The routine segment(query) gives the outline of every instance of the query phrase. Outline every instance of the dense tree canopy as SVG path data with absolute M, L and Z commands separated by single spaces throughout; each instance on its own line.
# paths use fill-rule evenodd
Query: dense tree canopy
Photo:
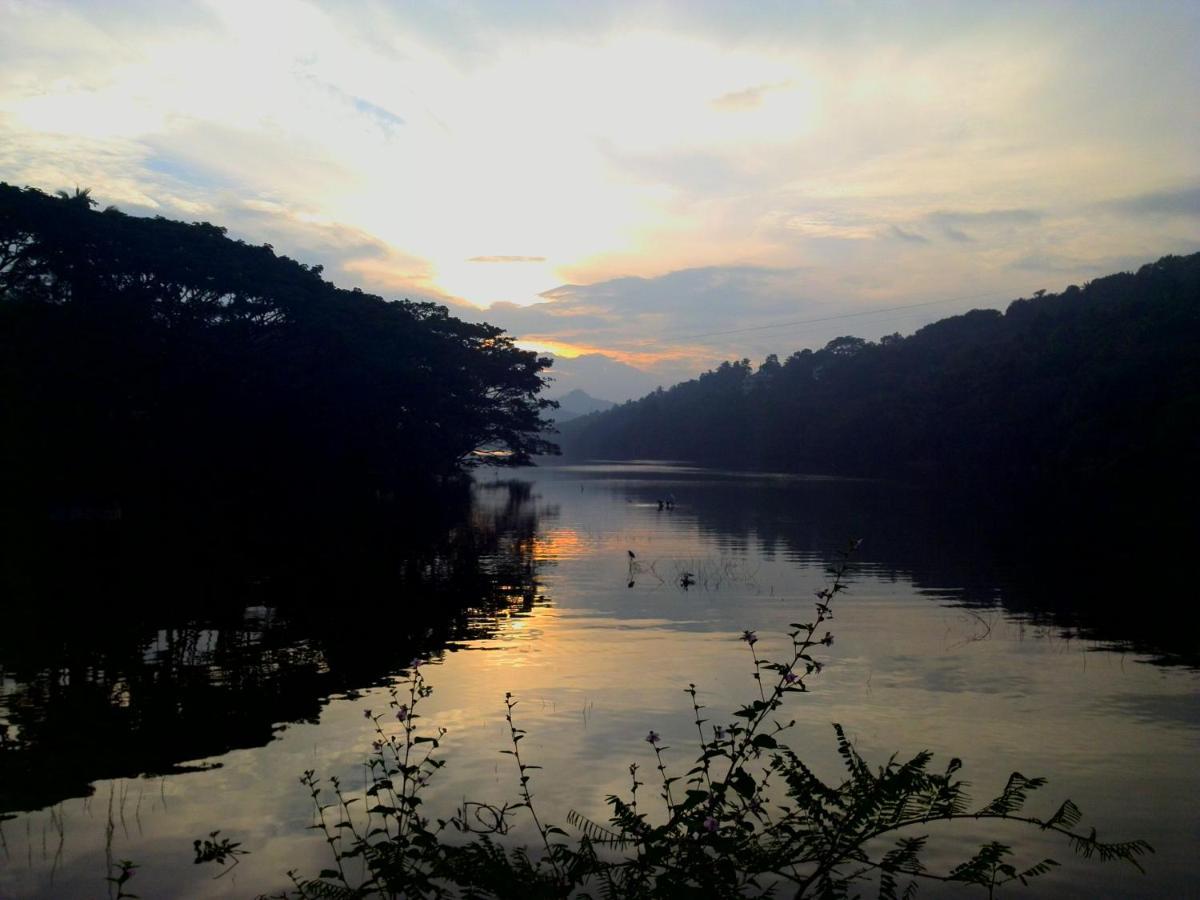
M 1200 253 L 1186 257 L 1167 257 L 1132 274 L 1116 274 L 1061 293 L 1014 301 L 1006 311 L 978 310 L 936 322 L 907 337 L 894 335 L 875 342 L 840 336 L 818 351 L 801 350 L 782 362 L 772 356 L 756 369 L 746 360 L 727 362 L 694 380 L 563 426 L 562 443 L 567 454 L 603 458 L 674 458 L 722 466 L 902 479 L 921 483 L 1077 500 L 1080 493 L 1111 498 L 1148 516 L 1168 508 L 1185 513 L 1195 489 L 1200 432 Z
M 247 484 L 313 491 L 334 484 L 379 490 L 456 471 L 478 459 L 478 450 L 506 451 L 498 461 L 517 465 L 554 448 L 542 437 L 541 411 L 551 404 L 539 398 L 549 360 L 519 349 L 498 327 L 461 321 L 433 303 L 392 302 L 358 291 L 339 290 L 321 277 L 321 270 L 226 237 L 224 228 L 95 210 L 85 191 L 57 197 L 0 184 L 0 437 L 4 488 L 61 502 L 112 501 L 181 489 L 222 494 L 242 492 Z

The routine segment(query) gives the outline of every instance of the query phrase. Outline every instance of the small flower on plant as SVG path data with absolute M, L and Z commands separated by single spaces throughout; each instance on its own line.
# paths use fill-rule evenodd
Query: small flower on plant
M 653 730 L 650 730 L 645 739 L 649 743 L 656 746 L 661 741 L 661 736 Z
M 718 823 L 714 817 L 710 815 L 703 820 L 703 828 L 710 833 L 717 831 Z
M 751 630 L 744 630 L 740 639 L 749 645 L 753 646 L 758 640 L 756 633 Z
M 793 684 L 799 680 L 799 677 L 790 669 L 783 674 L 783 681 L 787 684 Z
M 397 719 L 402 722 L 406 721 L 409 715 L 409 707 L 405 704 L 401 704 L 398 708 L 396 714 Z
M 370 709 L 365 709 L 364 712 L 364 717 L 368 719 L 372 718 L 372 710 Z

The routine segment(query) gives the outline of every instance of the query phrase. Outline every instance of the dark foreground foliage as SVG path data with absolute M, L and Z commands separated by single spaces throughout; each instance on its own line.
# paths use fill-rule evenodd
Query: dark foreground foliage
M 742 634 L 754 661 L 755 697 L 723 725 L 708 719 L 692 684 L 689 688 L 700 752 L 686 773 L 673 776 L 670 755 L 656 731 L 645 736 L 657 758 L 657 797 L 647 797 L 636 765 L 630 766 L 630 794 L 608 797 L 612 817 L 600 824 L 572 811 L 567 820 L 575 836 L 541 818 L 530 787 L 538 767 L 521 753 L 525 732 L 516 723 L 517 700 L 506 694 L 505 705 L 517 799 L 501 807 L 467 801 L 452 815 L 435 819 L 424 809 L 422 791 L 446 763 L 436 754 L 445 730 L 420 727 L 420 705 L 433 692 L 417 659 L 394 688 L 388 710 L 367 713 L 377 728 L 365 796 L 355 796 L 332 777 L 327 786 L 310 770 L 301 778 L 314 803 L 314 824 L 329 844 L 332 866 L 312 877 L 291 872 L 295 898 L 438 897 L 505 898 L 727 898 L 751 896 L 850 897 L 869 891 L 883 900 L 912 897 L 923 880 L 979 887 L 990 897 L 1005 883 L 1026 884 L 1058 866 L 1052 858 L 1016 863 L 1012 846 L 989 840 L 961 863 L 944 869 L 927 868 L 921 858 L 938 824 L 1003 820 L 1057 835 L 1082 856 L 1138 863 L 1151 849 L 1143 840 L 1108 844 L 1080 825 L 1081 813 L 1068 799 L 1046 818 L 1025 812 L 1027 797 L 1046 782 L 1013 772 L 1000 794 L 983 804 L 971 803 L 956 758 L 937 771 L 928 752 L 872 769 L 836 725 L 836 742 L 844 767 L 839 781 L 825 781 L 783 742 L 796 720 L 782 720 L 789 695 L 803 693 L 821 668 L 820 651 L 834 640 L 825 627 L 837 596 L 845 589 L 846 554 L 818 596 L 811 621 L 791 625 L 791 653 L 777 662 L 759 657 L 755 632 Z M 528 816 L 539 839 L 536 847 L 506 846 L 502 838 L 517 813 Z
M 482 448 L 509 452 L 499 461 L 517 465 L 553 448 L 541 436 L 546 401 L 538 399 L 549 360 L 517 348 L 496 326 L 463 322 L 433 303 L 391 302 L 357 291 L 340 290 L 322 278 L 320 270 L 227 237 L 221 227 L 95 211 L 86 191 L 57 197 L 0 183 L 0 489 L 8 502 L 16 496 L 81 515 L 111 514 L 152 498 L 257 496 L 267 493 L 393 492 L 416 480 L 456 473 Z

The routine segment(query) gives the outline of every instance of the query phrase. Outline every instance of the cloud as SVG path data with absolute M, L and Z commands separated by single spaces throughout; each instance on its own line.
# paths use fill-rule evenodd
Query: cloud
M 878 225 L 851 215 L 809 214 L 802 213 L 777 215 L 768 218 L 766 224 L 802 236 L 812 238 L 827 238 L 852 241 L 874 240 L 880 236 L 881 229 Z
M 804 347 L 820 346 L 849 328 L 870 338 L 896 330 L 896 321 L 909 322 L 914 316 L 877 315 L 869 302 L 848 303 L 847 289 L 829 285 L 826 274 L 802 267 L 720 266 L 685 269 L 650 278 L 626 277 L 585 284 L 564 285 L 544 293 L 542 303 L 523 307 L 498 303 L 479 315 L 519 336 L 525 345 L 567 356 L 598 354 L 642 370 L 663 384 L 692 375 L 723 360 L 747 356 L 760 360 L 769 353 L 786 355 Z M 933 307 L 916 311 L 922 324 L 961 309 Z M 1016 291 L 999 299 L 1010 300 Z M 841 320 L 852 315 L 851 324 Z
M 930 239 L 921 234 L 904 229 L 897 225 L 891 225 L 890 232 L 892 236 L 901 240 L 911 243 L 922 244 L 926 244 L 930 243 Z
M 796 285 L 796 278 L 803 270 L 744 265 L 700 267 L 674 271 L 655 277 L 624 277 L 587 285 L 564 285 L 543 293 L 543 297 L 554 302 L 529 308 L 562 314 L 581 309 L 592 310 L 602 307 L 615 317 L 643 318 L 668 311 L 688 314 L 696 321 L 727 318 L 752 312 L 769 312 L 790 306 Z
M 543 293 L 543 302 L 521 308 L 513 304 L 494 304 L 483 316 L 528 341 L 603 352 L 622 362 L 644 368 L 673 364 L 694 366 L 703 361 L 720 360 L 720 341 L 692 340 L 687 336 L 718 331 L 757 321 L 793 314 L 802 303 L 797 298 L 799 271 L 750 266 L 689 268 L 650 278 L 626 277 L 585 284 L 566 284 Z
M 547 261 L 546 257 L 540 256 L 504 255 L 488 255 L 484 256 L 476 256 L 468 258 L 466 262 L 479 263 L 542 263 Z
M 1200 217 L 1200 186 L 1190 186 L 1183 188 L 1147 193 L 1106 201 L 1098 204 L 1101 209 L 1112 213 L 1149 217 Z
M 656 371 L 824 343 L 824 327 L 746 332 L 747 328 L 990 290 L 1000 303 L 1059 278 L 1093 277 L 1109 267 L 1195 250 L 1200 191 L 1195 180 L 1199 19 L 1181 4 L 1111 7 L 1100 17 L 1086 4 L 1032 5 L 999 17 L 987 4 L 881 7 L 865 16 L 858 4 L 575 3 L 382 4 L 372 0 L 218 0 L 186 5 L 52 3 L 0 0 L 6 25 L 0 38 L 0 179 L 49 189 L 91 187 L 98 200 L 132 212 L 210 221 L 325 270 L 338 285 L 447 303 L 464 316 L 493 319 L 521 338 L 611 354 L 613 359 Z M 924 323 L 915 315 L 852 320 L 865 338 Z M 535 250 L 540 255 L 474 254 L 480 250 Z M 933 307 L 925 320 L 956 311 Z
M 1036 224 L 1044 219 L 1045 213 L 1041 210 L 1030 208 L 1003 208 L 973 211 L 961 210 L 940 210 L 927 214 L 924 218 L 932 224 L 947 226 L 979 226 L 983 227 L 1006 226 L 1023 226 Z
M 388 247 L 367 247 L 365 253 L 349 254 L 339 259 L 338 266 L 351 284 L 365 286 L 368 291 L 390 297 L 414 300 L 430 300 L 456 308 L 455 313 L 473 316 L 479 310 L 465 300 L 445 293 L 436 283 L 434 271 L 427 261 L 394 250 Z
M 939 210 L 922 216 L 922 222 L 939 230 L 944 237 L 958 243 L 972 243 L 978 239 L 966 229 L 987 232 L 992 237 L 998 229 L 1013 229 L 1031 227 L 1043 222 L 1047 215 L 1041 210 L 1030 208 L 1002 208 L 971 211 L 965 210 Z
M 697 374 L 687 368 L 656 373 L 645 371 L 602 354 L 586 354 L 575 357 L 566 357 L 550 354 L 553 364 L 549 374 L 553 383 L 548 393 L 553 396 L 560 396 L 574 389 L 580 389 L 600 399 L 619 402 L 643 396 L 659 386 L 666 386 Z
M 1133 271 L 1149 260 L 1144 258 L 1130 255 L 1104 256 L 1090 258 L 1044 252 L 1034 252 L 1021 257 L 1013 261 L 1012 268 L 1019 270 L 1067 277 L 1074 281 L 1082 281 L 1121 271 Z
M 771 182 L 771 175 L 747 164 L 736 156 L 708 150 L 674 149 L 668 152 L 630 152 L 622 149 L 609 140 L 597 141 L 597 146 L 607 162 L 625 178 L 639 182 L 656 185 L 668 185 L 694 196 L 715 193 L 724 193 L 764 187 Z
M 710 101 L 710 105 L 715 109 L 723 111 L 739 111 L 757 108 L 761 106 L 766 95 L 770 92 L 791 87 L 792 81 L 786 81 L 770 84 L 762 84 L 724 94 Z
M 406 119 L 384 106 L 345 90 L 336 84 L 317 77 L 312 73 L 301 68 L 298 77 L 309 86 L 309 90 L 322 92 L 336 103 L 346 106 L 377 127 L 384 138 L 389 139 L 397 135 L 399 129 L 407 124 Z
M 387 133 L 391 133 L 395 128 L 406 124 L 405 119 L 385 108 L 359 97 L 350 96 L 349 100 L 355 109 L 375 119 Z

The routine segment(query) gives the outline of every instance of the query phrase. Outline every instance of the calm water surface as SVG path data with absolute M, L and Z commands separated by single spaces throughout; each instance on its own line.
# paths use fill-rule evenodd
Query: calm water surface
M 33 764 L 8 769 L 2 795 L 15 815 L 1 823 L 0 897 L 104 897 L 107 859 L 130 858 L 141 866 L 130 888 L 144 897 L 247 897 L 284 888 L 288 868 L 314 874 L 328 862 L 297 777 L 307 768 L 360 785 L 372 735 L 364 710 L 385 708 L 387 679 L 418 645 L 435 691 L 424 710 L 428 724 L 446 727 L 445 768 L 427 796 L 427 811 L 448 815 L 464 797 L 501 802 L 517 795 L 502 714 L 504 692 L 515 694 L 527 761 L 544 766 L 533 784 L 543 817 L 562 822 L 570 808 L 604 821 L 606 794 L 625 792 L 629 762 L 651 769 L 647 730 L 661 732 L 682 775 L 695 752 L 685 685 L 694 682 L 713 719 L 721 721 L 755 690 L 742 629 L 756 629 L 762 653 L 783 652 L 787 622 L 805 619 L 835 551 L 851 536 L 864 537 L 848 594 L 838 599 L 827 668 L 789 708 L 798 723 L 789 743 L 827 777 L 838 773 L 831 722 L 842 723 L 868 761 L 932 749 L 942 762 L 960 755 L 977 799 L 987 800 L 1013 769 L 1051 779 L 1032 811 L 1048 815 L 1065 796 L 1075 799 L 1103 839 L 1147 838 L 1156 848 L 1145 877 L 1122 865 L 1077 862 L 1064 845 L 1021 830 L 1001 831 L 1032 862 L 1048 854 L 1065 864 L 1031 895 L 1061 897 L 1200 897 L 1195 882 L 1200 835 L 1200 677 L 1188 666 L 1167 666 L 1029 609 L 1037 605 L 964 527 L 939 524 L 938 510 L 901 491 L 867 483 L 715 473 L 666 464 L 596 465 L 518 472 L 519 482 L 479 480 L 474 519 L 493 530 L 482 551 L 489 600 L 445 625 L 413 611 L 433 601 L 419 585 L 348 615 L 330 587 L 327 614 L 298 621 L 276 608 L 277 594 L 239 604 L 239 618 L 139 635 L 138 658 L 33 674 L 29 664 L 0 657 L 0 717 L 7 723 L 6 752 L 62 760 L 59 775 Z M 108 707 L 137 706 L 138 741 L 106 759 L 100 748 L 121 739 L 85 717 L 65 683 L 95 687 Z M 217 828 L 253 852 L 225 876 L 192 864 L 191 842 Z M 946 860 L 995 832 L 959 831 L 939 835 Z M 1082 593 L 1054 598 L 1060 610 L 1089 605 Z M 160 697 L 151 686 L 166 683 L 191 692 Z M 204 702 L 209 719 L 178 715 Z M 148 692 L 156 698 L 154 716 L 138 707 Z M 678 582 L 685 571 L 697 582 L 685 591 Z M 352 636 L 331 644 L 326 631 Z M 140 764 L 147 743 L 158 752 Z

